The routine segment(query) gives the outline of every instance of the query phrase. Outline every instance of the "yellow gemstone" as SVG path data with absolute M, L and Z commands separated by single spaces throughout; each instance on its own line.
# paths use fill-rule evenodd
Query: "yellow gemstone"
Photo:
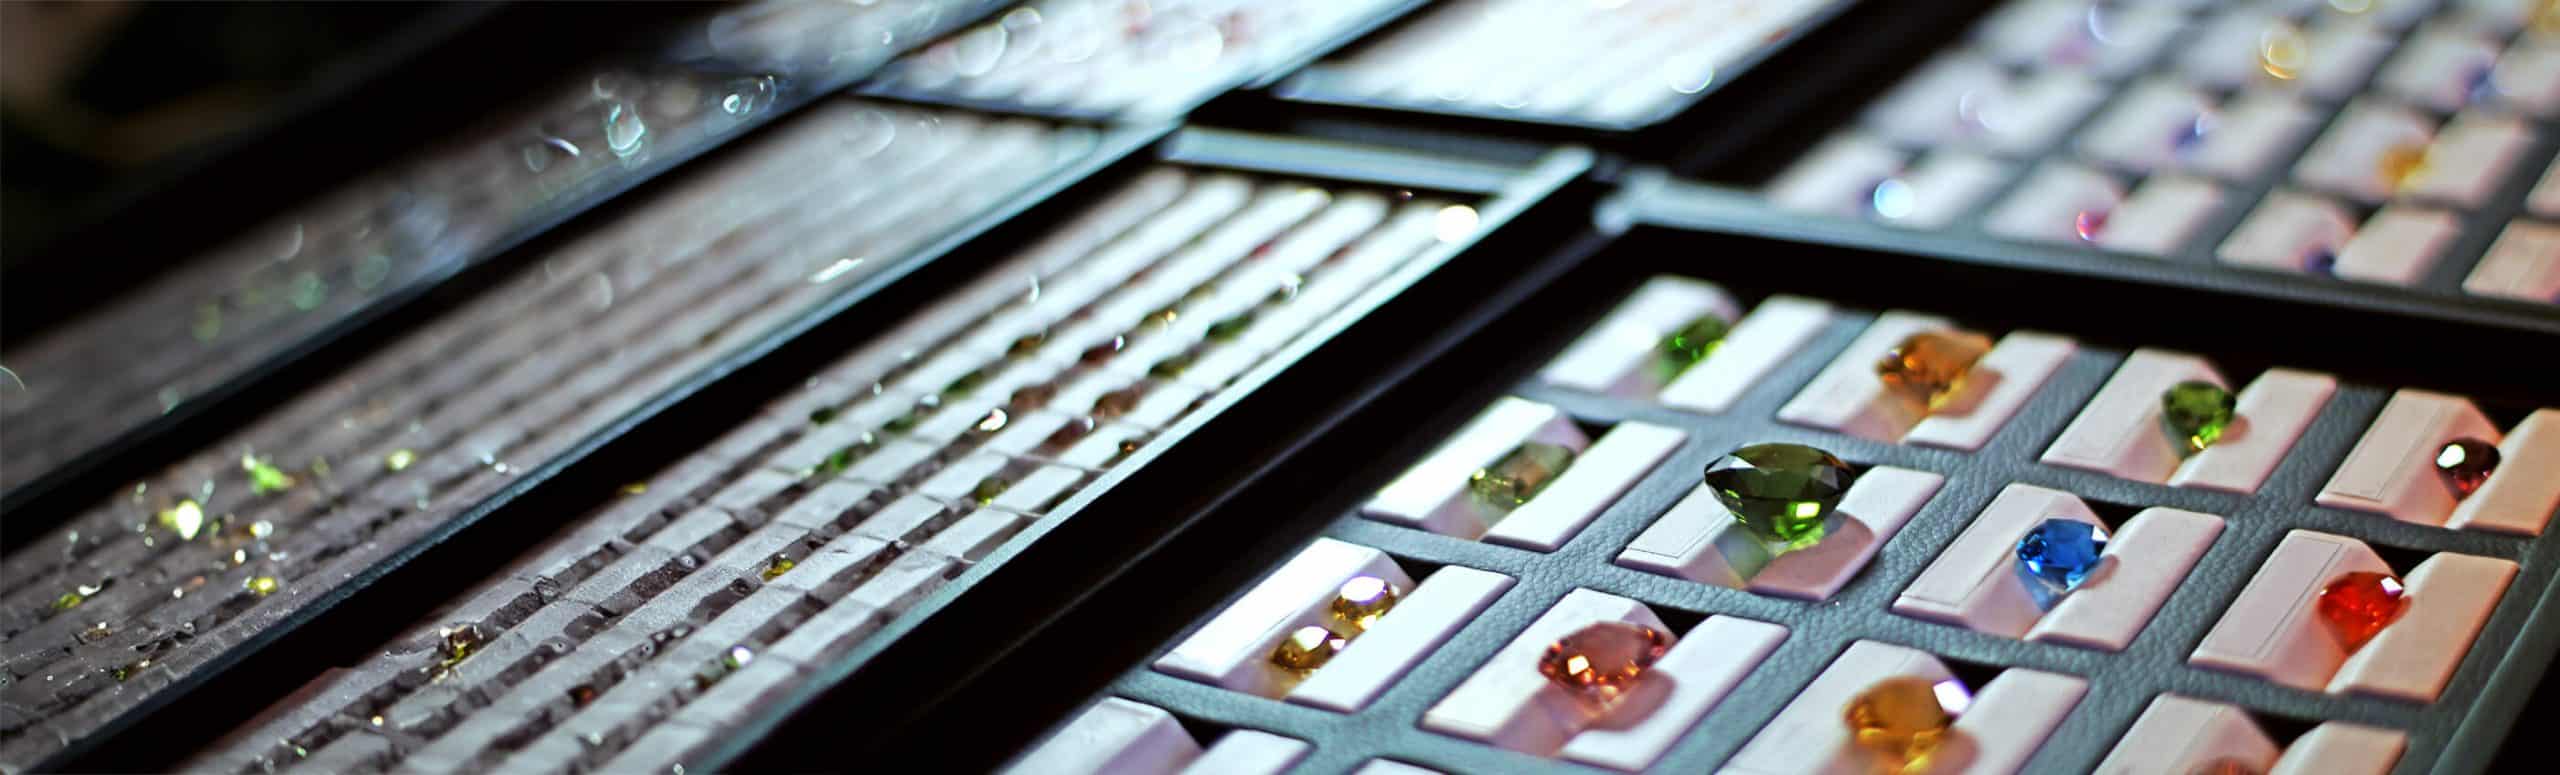
M 440 630 L 443 641 L 441 647 L 442 665 L 449 667 L 471 656 L 485 641 L 485 635 L 476 624 L 464 623 Z
M 2427 169 L 2428 145 L 2418 142 L 2409 142 L 2393 146 L 2380 154 L 2377 160 L 2377 173 L 2389 189 L 2396 191 L 2412 185 L 2424 175 Z
M 1907 336 L 1876 363 L 1875 369 L 1880 382 L 1932 410 L 1938 409 L 1960 392 L 1965 379 L 1972 368 L 1992 347 L 1991 339 L 1981 334 L 1961 331 L 1930 331 Z
M 784 554 L 777 554 L 770 558 L 761 574 L 761 578 L 766 581 L 771 581 L 783 575 L 796 567 L 796 561 Z
M 200 532 L 205 522 L 205 516 L 200 504 L 192 499 L 185 499 L 170 508 L 161 510 L 157 513 L 157 520 L 160 525 L 176 533 L 183 540 L 193 540 Z
M 2259 49 L 2261 67 L 2269 76 L 2282 80 L 2291 80 L 2297 77 L 2309 58 L 2308 42 L 2301 32 L 2290 25 L 2278 24 L 2262 33 Z
M 1302 676 L 1312 672 L 1325 664 L 1347 644 L 1347 640 L 1321 626 L 1309 625 L 1294 631 L 1271 652 L 1270 661 L 1275 665 Z
M 619 489 L 622 495 L 637 495 L 644 494 L 648 491 L 649 487 L 648 483 L 644 482 L 632 482 L 624 485 Z
M 87 596 L 77 591 L 73 591 L 64 593 L 56 599 L 52 605 L 53 609 L 57 611 L 64 611 L 74 609 L 85 603 Z
M 395 450 L 385 455 L 384 462 L 385 469 L 391 472 L 398 472 L 404 470 L 415 462 L 417 455 L 414 450 L 404 448 Z
M 271 576 L 257 576 L 244 581 L 244 588 L 255 596 L 262 597 L 272 594 L 280 588 L 279 580 Z
M 1921 765 L 1940 745 L 1951 729 L 1954 718 L 1940 698 L 1938 683 L 1911 676 L 1897 676 L 1878 682 L 1854 698 L 1846 709 L 1845 718 L 1857 744 L 1882 756 L 1892 767 L 1907 770 Z
M 1364 575 L 1354 577 L 1340 586 L 1337 595 L 1329 606 L 1334 616 L 1360 630 L 1368 629 L 1400 600 L 1400 592 L 1394 585 L 1378 577 Z

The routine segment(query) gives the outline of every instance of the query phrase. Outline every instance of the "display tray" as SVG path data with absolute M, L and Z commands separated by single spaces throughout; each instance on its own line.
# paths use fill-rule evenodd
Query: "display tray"
M 914 539 L 925 545 L 908 559 L 929 559 L 938 551 L 960 552 L 959 558 L 929 583 L 897 596 L 898 607 L 871 613 L 855 610 L 854 598 L 886 606 L 865 593 L 876 585 L 857 582 L 844 610 L 789 612 L 775 624 L 786 634 L 796 627 L 818 630 L 832 617 L 848 619 L 833 628 L 862 634 L 849 639 L 812 641 L 827 648 L 804 654 L 789 648 L 799 644 L 775 642 L 783 636 L 759 629 L 758 638 L 739 641 L 761 654 L 773 646 L 771 665 L 784 667 L 783 654 L 795 654 L 793 680 L 778 685 L 761 683 L 772 676 L 760 668 L 752 681 L 769 691 L 741 697 L 737 690 L 750 684 L 748 676 L 686 708 L 685 717 L 618 733 L 604 757 L 588 764 L 657 766 L 656 755 L 695 767 L 693 756 L 735 756 L 708 749 L 750 745 L 795 707 L 870 696 L 855 688 L 880 670 L 860 670 L 884 651 L 920 650 L 953 660 L 970 651 L 943 640 L 900 646 L 916 629 L 956 620 L 974 627 L 988 620 L 967 608 L 984 595 L 958 598 L 960 591 L 988 583 L 1060 591 L 1035 570 L 1009 570 L 1016 552 L 1033 557 L 1042 568 L 1064 562 L 1082 566 L 1077 572 L 1098 572 L 1112 565 L 1096 561 L 1126 548 L 1127 531 L 1153 529 L 1149 524 L 1107 523 L 1145 515 L 1142 509 L 1088 505 L 1098 499 L 1136 500 L 1224 475 L 1226 468 L 1176 453 L 1189 437 L 1208 432 L 1218 439 L 1259 438 L 1243 430 L 1302 403 L 1326 398 L 1326 394 L 1265 385 L 1282 365 L 1303 358 L 1347 328 L 1375 334 L 1354 339 L 1365 344 L 1393 340 L 1393 335 L 1376 333 L 1389 324 L 1365 320 L 1364 311 L 1412 284 L 1466 282 L 1435 271 L 1442 262 L 1487 238 L 1533 240 L 1543 233 L 1560 233 L 1578 219 L 1526 214 L 1586 212 L 1590 198 L 1581 188 L 1577 205 L 1555 196 L 1585 171 L 1587 155 L 1526 149 L 1521 157 L 1491 160 L 1465 160 L 1302 141 L 1211 132 L 1183 132 L 1150 145 L 1132 130 L 1111 135 L 1111 164 L 1078 173 L 1023 196 L 1016 207 L 977 219 L 973 228 L 921 252 L 915 258 L 865 284 L 865 292 L 813 311 L 692 381 L 683 384 L 561 459 L 526 473 L 520 480 L 361 578 L 328 591 L 324 599 L 242 645 L 110 729 L 45 763 L 48 769 L 152 769 L 192 760 L 191 766 L 253 766 L 260 757 L 275 765 L 301 755 L 290 741 L 282 749 L 259 736 L 276 729 L 280 738 L 362 744 L 305 746 L 302 750 L 351 766 L 387 766 L 409 753 L 460 753 L 470 761 L 499 762 L 532 738 L 516 734 L 494 743 L 478 743 L 462 732 L 486 728 L 469 714 L 481 706 L 465 700 L 412 729 L 419 720 L 391 707 L 436 707 L 451 685 L 472 684 L 481 694 L 540 696 L 566 703 L 564 691 L 539 690 L 554 678 L 551 671 L 527 677 L 507 664 L 457 661 L 445 667 L 454 677 L 430 682 L 417 698 L 406 696 L 418 687 L 390 675 L 408 668 L 408 636 L 447 630 L 446 614 L 471 617 L 494 644 L 539 638 L 540 632 L 522 635 L 509 631 L 526 611 L 514 604 L 482 621 L 472 612 L 480 599 L 505 600 L 508 586 L 521 587 L 535 580 L 524 564 L 551 566 L 553 535 L 563 551 L 582 551 L 579 538 L 602 530 L 639 536 L 654 531 L 679 532 L 662 520 L 647 520 L 627 526 L 613 521 L 632 515 L 611 507 L 615 500 L 634 497 L 626 486 L 636 479 L 673 487 L 672 475 L 659 469 L 697 457 L 726 455 L 737 434 L 755 435 L 759 429 L 788 437 L 823 423 L 783 410 L 795 422 L 777 425 L 767 404 L 801 406 L 821 381 L 812 381 L 839 361 L 856 365 L 870 359 L 846 347 L 859 341 L 874 350 L 894 343 L 871 341 L 897 325 L 901 317 L 950 318 L 946 295 L 970 284 L 970 279 L 1086 207 L 1090 199 L 1139 176 L 1143 168 L 1169 166 L 1212 174 L 1224 170 L 1271 179 L 1382 192 L 1471 203 L 1469 223 L 1435 222 L 1438 236 L 1414 259 L 1395 267 L 1371 286 L 1349 295 L 1343 310 L 1313 319 L 1312 331 L 1252 364 L 1220 391 L 1210 392 L 1188 412 L 1177 411 L 1162 427 L 1150 427 L 1108 464 L 1097 464 L 1092 480 L 1059 496 L 1064 501 L 1035 506 L 1003 549 L 1003 533 L 980 546 L 960 551 L 959 534 L 984 527 L 985 519 L 962 520 L 951 525 L 952 536 L 938 540 Z M 707 588 L 693 579 L 672 588 L 637 581 L 631 591 L 644 603 L 628 622 L 613 621 L 602 633 L 592 626 L 572 628 L 570 645 L 556 655 L 563 665 L 591 661 L 577 641 L 591 637 L 602 650 L 622 641 L 619 630 L 657 620 L 640 614 L 668 607 L 647 601 L 651 595 Z M 625 682 L 619 669 L 602 679 L 601 699 L 587 717 L 640 702 L 614 696 L 658 690 L 657 679 L 642 680 L 641 668 L 657 669 L 643 653 Z M 338 724 L 340 703 L 378 701 L 387 726 L 351 730 Z M 930 470 L 881 482 L 882 490 L 931 496 L 943 483 Z M 237 729 L 204 723 L 204 714 L 245 705 L 271 709 Z M 735 568 L 730 553 L 683 567 L 751 578 L 770 568 L 759 555 L 753 568 Z M 736 727 L 709 741 L 676 733 L 699 729 L 707 716 Z M 665 647 L 669 656 L 696 645 L 678 632 Z M 741 475 L 729 483 L 748 489 L 774 474 Z M 160 746 L 120 746 L 115 742 L 140 737 L 168 742 Z M 609 541 L 598 557 L 634 550 L 624 541 Z M 455 584 L 454 579 L 490 579 L 488 590 Z M 1152 483 L 1125 495 L 1124 477 Z M 676 692 L 677 704 L 694 700 L 698 687 Z M 866 712 L 895 713 L 901 705 L 889 704 L 868 707 Z M 717 505 L 731 501 L 726 495 L 699 495 Z M 1220 357 L 1214 349 L 1200 364 L 1204 370 Z M 1133 338 L 1132 352 L 1150 346 L 1150 340 Z M 586 515 L 564 520 L 537 516 L 560 513 Z M 763 526 L 763 520 L 740 515 L 741 524 Z M 940 422 L 928 421 L 912 430 L 919 435 Z M 1532 208 L 1554 199 L 1562 210 Z M 966 464 L 965 456 L 946 461 L 955 469 Z M 1145 414 L 1155 402 L 1148 399 L 1134 411 Z M 412 760 L 414 766 L 430 766 L 437 758 Z M 830 599 L 830 593 L 811 592 L 813 600 Z M 849 408 L 846 417 L 863 416 L 863 409 Z M 669 734 L 689 742 L 671 747 Z M 974 285 L 1012 278 L 989 276 Z M 516 556 L 526 546 L 537 547 L 531 555 Z M 860 542 L 863 528 L 845 538 Z M 367 676 L 383 677 L 378 690 Z M 208 745 L 225 736 L 230 740 L 219 746 Z M 892 426 L 893 437 L 909 430 Z M 1337 353 L 1349 344 L 1322 350 Z M 858 508 L 845 519 L 864 516 Z M 706 751 L 686 746 L 704 742 Z M 1325 283 L 1321 271 L 1311 280 Z
M 1379 760 L 1448 771 L 1627 769 L 1804 771 L 1848 746 L 1839 713 L 1849 693 L 1918 652 L 1938 663 L 1909 671 L 1961 680 L 1991 723 L 1955 728 L 1994 771 L 2184 771 L 2218 750 L 2262 770 L 2287 746 L 2301 749 L 2291 766 L 2392 763 L 2392 772 L 2477 772 L 2492 766 L 2560 643 L 2548 606 L 2560 603 L 2560 542 L 2541 532 L 2553 514 L 2534 464 L 2502 469 L 2540 508 L 2504 511 L 2526 529 L 2452 529 L 2334 505 L 2341 467 L 2393 442 L 2367 428 L 2425 397 L 2404 387 L 2467 397 L 2497 429 L 2548 422 L 2560 386 L 2548 372 L 2466 376 L 2442 368 L 2560 346 L 2539 326 L 2449 339 L 2363 334 L 2425 324 L 2372 310 L 2072 271 L 1914 259 L 1880 250 L 1707 232 L 1645 214 L 1641 187 L 1602 208 L 1614 231 L 1533 263 L 1526 301 L 1410 297 L 1399 302 L 1451 310 L 1446 354 L 1362 385 L 1370 399 L 1313 442 L 1192 518 L 1199 524 L 945 697 L 898 745 L 946 751 L 976 740 L 962 768 L 1023 765 L 1067 770 L 1117 754 L 1115 766 L 1180 768 L 1189 756 L 1213 756 L 1231 771 L 1350 771 Z M 1689 277 L 1719 286 L 1747 311 L 1783 295 L 1831 304 L 1786 356 L 1749 370 L 1777 323 L 1741 324 L 1740 360 L 1692 367 L 1746 372 L 1715 411 L 1710 386 L 1569 388 L 1540 373 L 1650 278 Z M 2041 331 L 2072 342 L 2023 396 L 1975 447 L 1943 427 L 1896 444 L 1896 423 L 1828 425 L 1866 415 L 1813 412 L 1872 383 L 1875 337 L 1860 338 L 1887 309 L 1935 315 L 1996 338 Z M 1614 466 L 1575 485 L 1571 466 L 1553 485 L 1587 510 L 1588 523 L 1561 522 L 1532 498 L 1479 541 L 1430 517 L 1398 525 L 1386 490 L 1506 395 L 1549 406 L 1595 448 L 1636 423 L 1681 436 L 1586 454 Z M 1868 530 L 1831 525 L 1850 544 L 1810 549 L 1744 574 L 1697 551 L 1748 553 L 1711 539 L 1652 535 L 1658 524 L 1722 512 L 1696 495 L 1702 469 L 1729 449 L 1758 442 L 1806 443 L 1838 454 L 1878 489 L 1841 507 Z M 2294 421 L 2250 398 L 2239 416 L 2299 430 L 2271 453 L 2248 442 L 2198 455 L 2194 471 L 2057 460 L 2083 426 L 2152 435 L 2151 393 L 2119 410 L 2083 410 L 2176 352 L 2200 356 L 2246 396 L 2306 374 L 2334 376 L 2334 387 Z M 2003 500 L 2069 494 L 2134 549 L 2115 560 L 2120 592 L 2147 586 L 2157 613 L 2086 630 L 2088 606 L 2003 618 L 1989 598 L 1931 602 L 1949 570 L 1989 551 L 2006 571 L 2017 511 L 2049 512 Z M 1540 645 L 1571 627 L 1535 622 L 1571 595 L 1580 621 L 1623 616 L 1722 646 L 1665 655 L 1684 671 L 1665 705 L 1703 714 L 1696 722 L 1619 719 L 1602 731 L 1529 671 Z M 2328 573 L 2296 562 L 2304 542 L 2371 546 L 2373 569 L 2413 580 L 2409 631 L 2373 636 L 2361 660 L 2286 651 L 2319 676 L 2234 654 L 2227 632 L 2263 615 L 2283 623 L 2282 649 L 2327 638 L 2307 609 Z M 1333 583 L 1358 571 L 1420 580 L 1406 601 L 1436 601 L 1365 655 L 1360 639 L 1302 682 L 1250 675 L 1304 604 L 1319 620 Z M 1016 759 L 1054 728 L 1107 701 L 1056 759 Z M 2187 568 L 2155 538 L 2180 518 L 2216 528 L 2189 534 Z M 2259 741 L 2180 750 L 2174 742 L 2236 729 Z M 2262 456 L 2255 483 L 2215 479 L 2246 455 Z M 2124 599 L 2101 580 L 2073 591 L 2119 609 Z M 2483 568 L 2472 593 L 2456 592 L 2450 566 Z M 2136 730 L 2136 749 L 2178 754 L 2109 761 Z M 771 762 L 817 762 L 815 748 L 796 746 Z

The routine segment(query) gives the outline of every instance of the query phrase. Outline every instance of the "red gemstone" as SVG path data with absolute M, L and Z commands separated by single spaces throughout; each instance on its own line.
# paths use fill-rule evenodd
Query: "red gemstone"
M 2363 645 L 2398 616 L 2406 608 L 2405 589 L 2399 580 L 2387 574 L 2368 572 L 2351 572 L 2331 582 L 2321 590 L 2316 610 L 2351 651 Z
M 2074 218 L 2074 232 L 2083 241 L 2095 242 L 2108 220 L 2108 213 L 2101 210 L 2080 211 Z

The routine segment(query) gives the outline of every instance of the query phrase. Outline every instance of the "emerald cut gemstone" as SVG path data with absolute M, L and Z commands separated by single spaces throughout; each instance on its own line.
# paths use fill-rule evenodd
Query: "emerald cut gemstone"
M 2162 425 L 2173 441 L 2179 442 L 2186 453 L 2200 451 L 2218 441 L 2235 417 L 2236 400 L 2230 392 L 2222 387 L 2208 382 L 2191 380 L 2176 384 L 2162 394 Z
M 1799 444 L 1769 443 L 1743 446 L 1714 461 L 1704 471 L 1703 482 L 1742 525 L 1765 542 L 1783 545 L 1782 552 L 1809 547 L 1824 538 L 1824 523 L 1854 479 L 1854 474 L 1841 459 L 1823 450 Z
M 1545 442 L 1530 441 L 1523 443 L 1489 465 L 1474 472 L 1469 481 L 1469 492 L 1482 504 L 1504 512 L 1526 503 L 1570 465 L 1576 454 L 1570 447 Z
M 1730 331 L 1730 323 L 1721 317 L 1713 314 L 1707 314 L 1690 321 L 1668 335 L 1657 346 L 1657 364 L 1662 377 L 1666 380 L 1675 377 L 1713 352 Z

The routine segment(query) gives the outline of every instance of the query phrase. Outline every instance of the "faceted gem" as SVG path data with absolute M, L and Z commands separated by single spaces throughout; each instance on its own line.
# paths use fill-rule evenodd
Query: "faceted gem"
M 257 576 L 244 581 L 244 588 L 255 596 L 263 597 L 272 594 L 280 588 L 280 581 L 272 576 Z
M 2222 387 L 2209 382 L 2191 380 L 2178 383 L 2162 393 L 2162 425 L 2173 441 L 2180 442 L 2186 452 L 2200 451 L 2214 443 L 2221 437 L 2235 417 L 2236 403 L 2234 396 Z
M 1730 322 L 1714 314 L 1707 314 L 1691 320 L 1662 339 L 1657 346 L 1657 363 L 1660 376 L 1667 381 L 1709 356 L 1730 332 Z
M 2448 443 L 2441 448 L 2435 459 L 2435 467 L 2459 499 L 2476 491 L 2494 471 L 2502 459 L 2497 447 L 2475 438 L 2460 438 Z
M 569 689 L 567 693 L 572 700 L 574 706 L 582 708 L 592 703 L 597 697 L 599 693 L 592 685 L 580 684 Z
M 1545 442 L 1529 441 L 1521 444 L 1491 464 L 1474 472 L 1469 481 L 1470 492 L 1480 503 L 1505 512 L 1527 502 L 1570 465 L 1576 453 L 1569 447 Z
M 747 666 L 754 658 L 754 652 L 745 645 L 733 645 L 723 654 L 722 665 L 730 670 L 736 670 Z
M 2418 142 L 2407 142 L 2388 148 L 2377 157 L 2376 173 L 2387 188 L 2395 191 L 2407 187 L 2415 182 L 2426 172 L 2428 145 Z
M 384 456 L 384 469 L 394 473 L 404 470 L 416 461 L 417 454 L 414 450 L 403 448 L 392 451 Z
M 192 499 L 183 499 L 170 508 L 161 510 L 157 514 L 157 521 L 161 526 L 174 532 L 183 540 L 193 540 L 201 530 L 205 522 L 205 516 L 199 503 Z
M 1876 363 L 1875 370 L 1881 383 L 1935 411 L 1960 391 L 1966 376 L 1974 366 L 1992 347 L 1991 339 L 1980 334 L 1960 331 L 1932 331 L 1914 334 L 1905 338 Z
M 1241 335 L 1255 320 L 1255 312 L 1249 309 L 1212 324 L 1206 331 L 1207 338 L 1213 341 L 1230 341 Z
M 966 431 L 973 438 L 981 438 L 993 435 L 1009 424 L 1011 416 L 1004 408 L 992 408 Z
M 1940 746 L 1950 732 L 1955 719 L 1953 711 L 1961 709 L 1966 696 L 1961 686 L 1952 681 L 1945 682 L 1946 697 L 1942 697 L 1942 684 L 1913 676 L 1897 676 L 1881 680 L 1854 698 L 1846 708 L 1845 720 L 1859 746 L 1878 753 L 1897 769 L 1908 770 L 1925 761 Z
M 1670 639 L 1659 630 L 1619 621 L 1597 621 L 1550 644 L 1537 665 L 1541 674 L 1579 700 L 1604 711 L 1631 690 L 1670 647 Z
M 760 574 L 762 580 L 769 582 L 783 575 L 796 567 L 796 561 L 787 555 L 781 554 L 774 554 L 767 562 L 765 567 Z
M 2387 574 L 2371 572 L 2350 572 L 2327 584 L 2320 593 L 2316 611 L 2351 651 L 2360 647 L 2396 618 L 2406 608 L 2405 589 L 2399 580 Z
M 1364 575 L 1353 577 L 1339 587 L 1337 595 L 1330 605 L 1330 610 L 1335 617 L 1362 631 L 1369 628 L 1399 601 L 1400 593 L 1394 585 L 1378 577 Z
M 2109 532 L 2100 526 L 2076 520 L 2053 518 L 2043 521 L 2029 531 L 2018 541 L 2015 551 L 2022 577 L 2036 585 L 2041 603 L 2050 608 L 2050 603 L 2042 598 L 2066 593 L 2079 587 L 2100 564 L 2103 551 L 2110 539 Z
M 249 474 L 253 494 L 263 495 L 272 492 L 289 489 L 297 484 L 294 478 L 265 459 L 244 453 L 241 459 L 242 469 Z
M 1347 640 L 1321 626 L 1309 625 L 1295 630 L 1274 649 L 1269 659 L 1273 664 L 1302 676 L 1312 672 L 1326 663 L 1347 644 Z
M 1161 329 L 1168 328 L 1180 318 L 1179 309 L 1170 305 L 1150 313 L 1140 321 L 1142 325 Z
M 2075 235 L 2084 242 L 2094 242 L 2100 235 L 2108 221 L 2108 212 L 2103 210 L 2085 210 L 2077 213 L 2074 217 L 2073 226 Z
M 442 629 L 440 632 L 442 640 L 441 648 L 442 664 L 449 667 L 471 656 L 486 640 L 485 635 L 477 624 L 465 623 Z
M 1783 544 L 1785 550 L 1803 549 L 1823 539 L 1826 520 L 1855 478 L 1846 463 L 1824 450 L 1798 444 L 1770 443 L 1743 446 L 1709 464 L 1702 480 L 1739 523 L 1766 542 Z
M 2304 259 L 2304 268 L 2311 273 L 2326 276 L 2334 276 L 2336 272 L 2336 266 L 2337 256 L 2335 251 L 2324 246 L 2314 248 L 2307 252 Z

